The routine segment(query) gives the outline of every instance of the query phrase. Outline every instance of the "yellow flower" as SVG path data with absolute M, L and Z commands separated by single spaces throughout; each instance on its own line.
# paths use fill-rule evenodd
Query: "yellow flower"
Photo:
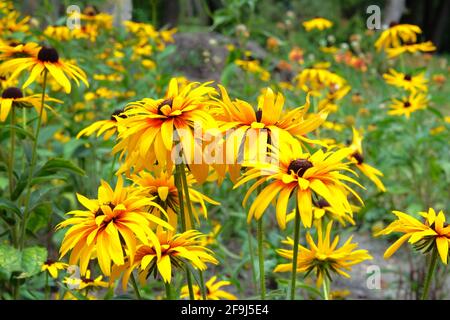
M 306 21 L 302 23 L 304 27 L 308 32 L 315 29 L 320 30 L 322 30 L 330 28 L 333 26 L 333 23 L 325 18 L 318 17 L 310 20 Z
M 289 60 L 302 64 L 304 61 L 304 57 L 303 59 L 304 52 L 301 48 L 297 47 L 293 47 L 290 52 L 289 55 Z
M 101 275 L 95 278 L 91 278 L 91 274 L 90 270 L 87 270 L 84 276 L 79 277 L 79 278 L 72 275 L 71 277 L 66 277 L 63 281 L 68 287 L 70 289 L 82 290 L 87 288 L 90 287 L 94 288 L 101 287 L 105 287 L 105 288 L 109 286 L 107 282 L 103 281 L 102 282 L 103 276 Z
M 22 92 L 19 88 L 13 87 L 9 87 L 4 90 L 0 98 L 0 122 L 4 122 L 8 116 L 11 108 L 24 107 L 33 107 L 39 115 L 40 114 L 42 98 L 42 94 L 38 94 L 24 97 Z M 44 108 L 42 116 L 42 121 L 46 123 L 47 117 L 46 109 L 52 110 L 52 108 L 46 104 L 44 104 Z M 49 101 L 53 102 L 62 103 L 62 101 L 48 97 L 49 96 L 45 95 L 45 101 Z
M 258 60 L 243 60 L 237 59 L 234 63 L 243 69 L 251 73 L 257 74 L 259 75 L 261 80 L 265 81 L 269 81 L 270 79 L 270 73 L 261 66 Z
M 68 264 L 51 260 L 49 259 L 42 265 L 41 270 L 42 271 L 48 271 L 52 278 L 58 278 L 58 270 L 63 270 L 67 268 L 68 266 Z
M 6 60 L 16 58 L 37 56 L 38 53 L 40 49 L 39 45 L 33 42 L 29 42 L 31 43 L 24 44 L 20 44 L 14 45 L 15 44 L 8 45 L 4 45 L 0 46 L 0 60 Z
M 363 156 L 362 143 L 363 138 L 358 131 L 353 126 L 353 140 L 349 147 L 354 151 L 350 156 L 351 161 L 355 164 L 355 166 L 375 184 L 380 191 L 386 192 L 386 189 L 382 182 L 378 176 L 382 177 L 383 173 L 377 169 L 371 166 L 366 163 Z
M 399 47 L 386 49 L 389 58 L 393 58 L 407 52 L 411 53 L 420 52 L 432 52 L 436 50 L 436 48 L 432 42 L 430 41 L 426 41 L 428 42 L 413 44 L 406 44 Z
M 350 279 L 350 275 L 345 271 L 350 271 L 352 266 L 360 263 L 366 260 L 372 259 L 367 250 L 359 249 L 357 251 L 358 243 L 352 243 L 352 237 L 349 238 L 342 246 L 338 248 L 339 240 L 339 236 L 336 236 L 331 243 L 331 231 L 333 222 L 329 222 L 324 237 L 321 224 L 318 225 L 317 233 L 318 241 L 316 244 L 308 231 L 306 238 L 309 249 L 299 244 L 298 249 L 297 272 L 308 273 L 314 272 L 317 277 L 317 286 L 320 286 L 325 276 L 331 280 L 332 274 L 338 274 Z M 274 270 L 274 272 L 292 272 L 292 263 L 286 264 L 279 264 Z M 293 250 L 280 249 L 276 251 L 282 257 L 293 260 Z M 283 243 L 293 247 L 295 242 L 289 237 Z
M 62 222 L 56 227 L 59 229 L 72 225 L 65 235 L 60 250 L 61 257 L 65 256 L 72 248 L 69 264 L 76 264 L 79 260 L 81 274 L 85 274 L 90 259 L 94 257 L 95 251 L 102 272 L 108 276 L 111 268 L 111 261 L 118 265 L 124 265 L 124 246 L 133 257 L 136 250 L 136 238 L 145 244 L 152 242 L 158 255 L 161 253 L 161 248 L 154 232 L 150 227 L 151 222 L 169 229 L 173 229 L 169 224 L 154 215 L 147 212 L 149 207 L 156 207 L 163 211 L 152 199 L 145 196 L 131 187 L 123 187 L 123 179 L 119 177 L 114 191 L 104 180 L 98 190 L 98 199 L 89 199 L 77 193 L 78 201 L 88 210 L 77 210 L 69 212 L 73 217 Z
M 271 202 L 278 197 L 276 204 L 276 217 L 279 225 L 283 230 L 286 226 L 286 213 L 288 206 L 289 199 L 292 195 L 297 198 L 298 208 L 303 225 L 310 228 L 313 220 L 312 205 L 313 194 L 324 198 L 334 210 L 342 214 L 352 214 L 352 209 L 347 198 L 347 192 L 351 193 L 362 203 L 361 199 L 355 191 L 342 181 L 347 181 L 363 188 L 357 181 L 340 173 L 340 171 L 353 171 L 348 168 L 348 164 L 340 162 L 352 153 L 351 148 L 344 148 L 334 152 L 326 152 L 319 150 L 312 155 L 302 152 L 300 144 L 284 145 L 279 151 L 275 150 L 278 163 L 272 164 L 252 164 L 250 169 L 246 172 L 234 188 L 238 187 L 255 178 L 260 178 L 248 191 L 243 201 L 244 206 L 250 195 L 258 186 L 266 182 L 270 182 L 258 195 L 249 209 L 248 222 L 254 217 L 259 220 Z
M 312 95 L 316 96 L 320 95 L 319 90 L 327 89 L 333 86 L 338 89 L 344 87 L 346 83 L 345 79 L 334 73 L 326 69 L 320 68 L 307 68 L 300 72 L 295 78 L 297 83 L 297 87 L 301 89 L 306 92 L 311 92 Z
M 411 93 L 408 97 L 404 97 L 400 100 L 393 98 L 390 106 L 391 110 L 387 114 L 394 115 L 405 115 L 408 120 L 412 112 L 424 109 L 426 108 L 428 101 L 426 95 L 422 93 Z
M 209 86 L 210 82 L 202 84 L 192 82 L 180 91 L 177 79 L 173 78 L 170 82 L 168 91 L 163 99 L 154 99 L 146 98 L 140 101 L 130 103 L 126 108 L 124 113 L 126 117 L 118 122 L 119 130 L 118 142 L 113 149 L 114 153 L 121 152 L 121 157 L 126 156 L 125 161 L 121 170 L 126 171 L 135 166 L 145 167 L 145 164 L 154 164 L 156 159 L 161 166 L 170 162 L 169 156 L 174 146 L 174 140 L 179 139 L 187 163 L 193 163 L 193 159 L 202 159 L 202 155 L 194 155 L 202 150 L 199 146 L 194 147 L 198 142 L 194 140 L 194 124 L 198 125 L 203 130 L 216 127 L 216 122 L 209 112 L 209 108 L 212 103 L 208 95 L 215 93 L 215 89 Z
M 412 92 L 421 91 L 427 92 L 427 83 L 429 81 L 424 78 L 424 74 L 423 72 L 419 74 L 414 76 L 395 71 L 394 69 L 389 69 L 389 73 L 383 75 L 384 80 L 385 78 L 386 83 Z
M 223 299 L 228 300 L 237 300 L 236 296 L 232 294 L 220 289 L 221 287 L 225 286 L 229 286 L 231 283 L 228 281 L 220 281 L 216 282 L 218 276 L 214 276 L 205 283 L 206 291 L 206 296 L 207 300 L 219 300 Z M 201 291 L 199 286 L 195 285 L 193 286 L 194 296 L 194 300 L 202 300 L 202 296 Z M 182 286 L 180 298 L 189 298 L 189 291 L 188 286 Z
M 401 46 L 405 43 L 413 43 L 417 42 L 417 35 L 423 33 L 419 26 L 408 24 L 393 24 L 387 29 L 383 31 L 378 39 L 375 43 L 375 48 L 379 51 L 382 49 L 397 48 Z
M 82 130 L 78 133 L 77 138 L 78 139 L 83 136 L 88 136 L 92 135 L 96 130 L 97 132 L 96 137 L 98 137 L 104 133 L 104 140 L 108 140 L 113 134 L 117 132 L 117 118 L 122 118 L 126 117 L 123 114 L 124 110 L 118 109 L 112 113 L 111 118 L 107 120 L 103 120 L 97 121 Z
M 11 78 L 16 78 L 23 70 L 28 69 L 30 70 L 29 77 L 23 85 L 23 89 L 27 87 L 37 79 L 44 70 L 49 72 L 50 75 L 64 88 L 66 93 L 71 93 L 71 85 L 68 77 L 74 80 L 79 86 L 79 80 L 83 81 L 87 87 L 88 85 L 86 74 L 78 66 L 62 61 L 54 48 L 50 47 L 42 47 L 38 52 L 37 56 L 21 58 L 16 58 L 3 62 L 0 66 L 0 74 L 7 72 L 12 72 Z
M 218 264 L 218 262 L 213 256 L 213 252 L 207 248 L 199 245 L 200 241 L 199 239 L 205 235 L 195 230 L 191 230 L 178 234 L 171 232 L 162 231 L 159 227 L 156 234 L 158 239 L 158 245 L 161 249 L 161 253 L 158 255 L 154 245 L 142 245 L 138 246 L 132 262 L 124 274 L 122 281 L 123 288 L 126 288 L 130 276 L 134 269 L 138 268 L 140 281 L 144 282 L 150 275 L 159 273 L 166 283 L 170 283 L 172 278 L 172 272 L 173 268 L 181 268 L 184 263 L 190 263 L 194 267 L 202 271 L 207 268 L 206 263 Z
M 423 252 L 427 252 L 436 247 L 443 263 L 447 265 L 449 251 L 450 237 L 450 226 L 446 223 L 446 219 L 443 211 L 440 211 L 437 215 L 433 208 L 429 208 L 428 212 L 419 212 L 425 221 L 423 223 L 406 213 L 398 211 L 392 211 L 399 218 L 393 222 L 380 232 L 376 234 L 376 236 L 389 234 L 393 232 L 405 233 L 385 251 L 384 258 L 386 259 L 393 255 L 406 240 L 410 243 L 415 245 L 417 249 L 421 250 Z
M 154 202 L 158 204 L 166 210 L 169 218 L 169 222 L 174 228 L 178 225 L 177 218 L 179 210 L 179 203 L 178 192 L 175 183 L 174 175 L 169 171 L 165 171 L 155 167 L 151 172 L 141 171 L 137 174 L 132 175 L 131 177 L 137 190 L 141 190 L 142 193 L 154 198 Z M 200 223 L 199 218 L 200 212 L 206 219 L 207 215 L 207 211 L 206 202 L 215 205 L 221 205 L 193 188 L 194 178 L 188 173 L 187 178 L 188 189 L 192 207 L 193 219 Z M 188 229 L 194 224 L 190 216 L 186 202 L 184 211 L 186 224 Z M 158 215 L 157 209 L 150 211 L 156 215 Z M 199 210 L 196 205 L 200 206 Z

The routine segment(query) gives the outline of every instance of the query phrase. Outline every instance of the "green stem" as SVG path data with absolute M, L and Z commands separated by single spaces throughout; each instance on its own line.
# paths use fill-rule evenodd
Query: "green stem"
M 290 298 L 291 300 L 295 300 L 296 288 L 296 277 L 297 269 L 298 247 L 299 243 L 300 227 L 300 216 L 298 207 L 298 203 L 296 206 L 295 215 L 294 237 L 293 256 L 292 264 L 291 279 Z
M 181 177 L 183 188 L 184 195 L 186 199 L 186 205 L 188 209 L 190 224 L 192 230 L 194 228 L 194 224 L 195 222 L 193 213 L 192 208 L 191 199 L 190 201 L 189 187 L 187 181 L 185 166 L 184 164 L 181 164 Z
M 112 181 L 114 175 L 114 171 L 115 165 L 117 161 L 118 155 L 118 154 L 117 152 L 114 156 L 113 161 L 111 165 L 109 177 L 109 182 L 113 182 Z
M 45 272 L 46 276 L 45 277 L 45 298 L 43 299 L 48 300 L 50 295 L 49 279 L 48 272 Z
M 25 203 L 23 215 L 23 219 L 21 227 L 19 248 L 23 250 L 25 239 L 27 221 L 29 217 L 29 211 L 28 213 L 30 203 L 31 191 L 32 187 L 31 184 L 36 163 L 37 157 L 37 149 L 38 141 L 42 120 L 43 113 L 44 109 L 45 99 L 46 86 L 47 82 L 47 74 L 48 72 L 46 68 L 44 71 L 42 90 L 41 107 L 39 114 L 37 126 L 35 133 L 34 142 L 32 152 L 32 156 L 30 165 L 29 172 L 27 179 L 27 193 L 25 199 Z
M 251 269 L 254 289 L 257 290 L 257 281 L 255 265 L 254 259 L 255 257 L 253 249 L 253 238 L 251 232 L 251 224 L 248 224 L 247 229 L 248 240 L 249 252 L 250 255 Z
M 131 273 L 130 277 L 133 288 L 136 295 L 136 297 L 139 301 L 140 300 L 142 299 L 140 293 L 139 294 L 139 289 L 133 273 Z
M 422 295 L 421 300 L 427 300 L 429 297 L 429 290 L 431 282 L 437 263 L 438 257 L 438 253 L 436 247 L 434 247 L 432 251 L 431 259 L 426 277 Z
M 171 287 L 170 283 L 164 281 L 165 288 L 166 294 L 166 299 L 169 300 L 173 300 Z
M 260 296 L 263 301 L 265 298 L 266 293 L 265 280 L 264 260 L 263 235 L 263 230 L 262 217 L 260 217 L 260 218 L 257 222 L 257 227 L 258 249 L 259 265 L 260 277 Z
M 175 182 L 177 189 L 179 201 L 179 211 L 182 230 L 184 232 L 187 230 L 185 218 L 184 205 L 183 188 L 182 177 L 184 169 L 184 164 L 177 164 L 175 168 Z M 191 275 L 189 270 L 186 266 L 186 275 L 189 293 L 190 300 L 195 300 L 194 292 L 193 287 Z
M 157 28 L 157 0 L 151 0 L 151 4 L 152 18 L 152 23 L 155 28 Z
M 14 164 L 15 140 L 15 131 L 14 127 L 15 123 L 15 111 L 14 102 L 13 105 L 11 109 L 11 117 L 10 138 L 10 152 L 8 170 L 9 184 L 10 198 L 12 201 L 12 197 L 14 189 L 14 172 L 13 168 Z
M 326 300 L 330 300 L 330 284 L 329 279 L 326 275 L 323 280 L 323 291 L 324 299 Z
M 203 275 L 203 273 L 200 269 L 199 271 L 200 285 L 201 290 L 202 300 L 207 300 L 207 292 Z

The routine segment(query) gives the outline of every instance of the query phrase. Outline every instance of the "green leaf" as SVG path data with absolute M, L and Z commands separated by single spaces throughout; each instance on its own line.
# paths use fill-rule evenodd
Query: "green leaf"
M 45 176 L 53 174 L 59 171 L 64 171 L 77 174 L 78 175 L 84 176 L 85 175 L 85 171 L 77 166 L 72 162 L 68 160 L 61 158 L 55 158 L 47 161 L 41 168 L 34 176 L 37 177 Z
M 33 276 L 41 272 L 41 268 L 42 264 L 46 261 L 47 257 L 47 251 L 44 247 L 33 246 L 35 247 L 30 247 L 23 250 L 21 264 L 21 271 L 24 271 L 16 278 L 25 278 Z
M 11 211 L 20 217 L 21 217 L 21 212 L 19 208 L 11 201 L 6 199 L 0 199 L 0 209 L 10 210 Z
M 5 244 L 0 244 L 0 278 L 7 280 L 11 277 L 12 272 L 16 271 L 21 269 L 21 255 L 20 251 L 13 247 Z
M 11 130 L 11 127 L 14 128 L 16 134 L 22 139 L 26 137 L 34 141 L 35 139 L 34 135 L 30 132 L 26 130 L 25 130 L 20 126 L 15 125 L 13 126 L 9 125 L 5 125 L 3 128 L 9 131 Z

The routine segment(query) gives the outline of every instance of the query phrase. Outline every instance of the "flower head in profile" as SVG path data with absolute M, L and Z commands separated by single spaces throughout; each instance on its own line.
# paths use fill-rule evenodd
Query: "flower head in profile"
M 271 164 L 264 163 L 258 164 L 252 164 L 239 181 L 234 188 L 238 187 L 253 179 L 258 179 L 248 191 L 243 202 L 244 206 L 251 193 L 264 183 L 268 182 L 267 186 L 259 193 L 250 207 L 247 220 L 250 221 L 254 217 L 259 220 L 271 202 L 278 197 L 276 201 L 276 217 L 279 225 L 283 230 L 286 225 L 286 217 L 289 199 L 293 195 L 297 200 L 299 213 L 304 227 L 311 227 L 313 219 L 313 197 L 319 196 L 326 200 L 336 212 L 352 214 L 352 208 L 347 198 L 347 194 L 351 193 L 362 203 L 361 199 L 355 191 L 343 182 L 350 182 L 363 188 L 356 180 L 341 173 L 343 171 L 354 172 L 349 168 L 349 164 L 341 161 L 352 154 L 352 149 L 348 148 L 326 152 L 319 150 L 312 154 L 302 152 L 301 148 L 299 144 L 292 146 L 283 146 L 279 151 L 275 151 L 279 163 Z
M 425 79 L 423 72 L 419 74 L 415 75 L 405 74 L 401 72 L 398 72 L 393 69 L 389 69 L 389 73 L 383 74 L 383 78 L 385 79 L 386 83 L 412 92 L 421 91 L 427 92 L 427 84 L 428 80 Z
M 326 228 L 325 235 L 323 234 L 322 225 L 318 224 L 317 235 L 317 243 L 315 243 L 310 233 L 305 234 L 308 248 L 301 245 L 298 248 L 297 272 L 306 273 L 305 277 L 312 272 L 316 274 L 317 278 L 317 286 L 320 286 L 325 277 L 331 280 L 334 273 L 350 279 L 350 275 L 346 272 L 351 270 L 351 267 L 364 261 L 372 259 L 367 250 L 358 249 L 358 244 L 352 242 L 352 236 L 339 248 L 339 236 L 336 236 L 331 242 L 331 233 L 333 222 L 329 222 Z M 277 265 L 273 272 L 292 272 L 292 262 Z M 293 258 L 293 250 L 280 249 L 276 251 L 280 256 L 292 260 Z M 292 247 L 294 246 L 294 242 L 291 238 L 287 238 L 283 243 Z
M 77 138 L 78 139 L 83 136 L 89 136 L 96 132 L 97 132 L 96 137 L 98 137 L 104 133 L 104 140 L 107 140 L 117 132 L 117 122 L 118 122 L 117 118 L 124 118 L 123 111 L 122 109 L 118 109 L 112 113 L 110 119 L 104 120 L 100 120 L 93 123 L 89 126 L 85 128 L 78 133 Z
M 0 60 L 7 60 L 15 58 L 32 57 L 36 56 L 41 48 L 38 44 L 33 42 L 28 42 L 30 43 L 22 44 L 12 43 L 8 45 L 0 45 Z
M 170 283 L 172 279 L 172 274 L 175 268 L 182 268 L 184 263 L 190 263 L 195 269 L 204 270 L 207 268 L 206 263 L 218 264 L 218 262 L 214 257 L 212 251 L 205 247 L 200 246 L 200 239 L 205 236 L 197 230 L 191 230 L 177 234 L 157 228 L 157 233 L 158 243 L 162 252 L 158 254 L 153 244 L 142 245 L 138 246 L 132 262 L 130 261 L 129 267 L 125 272 L 122 281 L 123 286 L 125 289 L 132 271 L 138 268 L 140 281 L 143 282 L 152 274 L 156 277 L 158 273 L 166 283 Z
M 119 177 L 114 191 L 107 182 L 102 181 L 98 191 L 98 199 L 89 199 L 77 193 L 78 201 L 88 210 L 74 210 L 67 214 L 74 216 L 58 224 L 57 229 L 71 226 L 65 234 L 60 250 L 61 257 L 65 256 L 72 249 L 69 264 L 76 264 L 79 260 L 81 275 L 86 272 L 90 259 L 96 256 L 100 267 L 103 273 L 108 276 L 111 269 L 111 262 L 117 265 L 125 264 L 124 249 L 128 251 L 132 258 L 135 254 L 138 240 L 145 244 L 153 243 L 157 256 L 161 255 L 161 248 L 158 240 L 154 232 L 150 227 L 151 222 L 169 229 L 174 229 L 167 222 L 156 216 L 148 213 L 148 208 L 156 207 L 164 213 L 163 209 L 150 198 L 131 187 L 123 187 L 123 178 Z
M 110 285 L 107 282 L 103 281 L 102 282 L 103 276 L 101 275 L 95 278 L 91 277 L 91 271 L 87 270 L 84 276 L 77 277 L 73 275 L 69 277 L 66 277 L 63 281 L 68 287 L 70 289 L 82 290 L 88 288 L 106 288 Z
M 303 70 L 294 78 L 297 83 L 297 87 L 302 89 L 304 91 L 310 93 L 314 96 L 320 96 L 322 90 L 328 89 L 332 88 L 333 91 L 342 92 L 338 89 L 345 87 L 346 83 L 345 79 L 335 73 L 320 66 L 316 66 L 311 68 L 307 68 Z
M 156 160 L 163 165 L 171 161 L 169 156 L 175 145 L 175 141 L 179 141 L 187 163 L 193 163 L 194 154 L 201 151 L 201 146 L 193 147 L 198 142 L 194 140 L 194 126 L 199 126 L 198 130 L 206 130 L 216 127 L 216 122 L 209 112 L 209 108 L 211 104 L 210 95 L 215 93 L 215 89 L 209 86 L 210 82 L 201 84 L 196 82 L 190 83 L 180 91 L 176 77 L 170 81 L 168 90 L 164 98 L 158 99 L 146 98 L 140 101 L 130 103 L 123 114 L 127 117 L 118 122 L 119 129 L 118 142 L 113 150 L 114 153 L 121 152 L 121 157 L 126 156 L 123 167 L 124 172 L 133 167 L 143 167 L 147 164 L 154 164 Z
M 47 271 L 50 275 L 51 277 L 55 279 L 58 278 L 58 271 L 66 269 L 68 266 L 68 264 L 61 262 L 56 261 L 48 259 L 44 263 L 41 267 L 41 271 Z
M 422 31 L 419 26 L 408 24 L 401 24 L 393 23 L 387 29 L 383 31 L 378 39 L 375 43 L 375 46 L 377 50 L 392 48 L 397 48 L 401 46 L 405 43 L 417 43 L 417 36 L 422 33 Z
M 7 87 L 2 93 L 0 100 L 0 122 L 4 122 L 7 118 L 12 108 L 27 108 L 31 107 L 35 109 L 38 115 L 40 113 L 42 105 L 42 94 L 37 94 L 29 96 L 24 96 L 22 90 L 16 87 Z M 47 114 L 46 109 L 53 110 L 50 106 L 45 103 L 44 108 L 42 115 L 42 121 L 46 122 L 47 118 Z M 62 101 L 48 97 L 49 96 L 45 95 L 45 102 L 53 102 L 62 103 Z
M 387 111 L 389 115 L 396 115 L 398 116 L 405 115 L 406 118 L 409 119 L 411 114 L 416 111 L 426 109 L 428 102 L 428 100 L 425 94 L 416 92 L 417 93 L 411 93 L 409 96 L 403 97 L 400 99 L 392 98 L 392 102 L 389 106 L 391 110 Z
M 213 276 L 212 278 L 205 283 L 206 293 L 206 300 L 237 300 L 236 296 L 220 288 L 225 286 L 229 286 L 231 284 L 230 281 L 217 281 L 217 276 Z M 195 300 L 202 300 L 202 296 L 200 288 L 197 284 L 193 286 L 194 296 Z M 181 298 L 189 298 L 189 291 L 188 286 L 183 286 L 181 289 Z
M 382 172 L 370 165 L 366 163 L 363 155 L 362 142 L 363 138 L 359 131 L 353 128 L 353 139 L 349 147 L 354 151 L 350 156 L 351 161 L 353 162 L 356 167 L 374 183 L 380 191 L 384 192 L 387 190 L 379 177 L 383 176 Z
M 394 58 L 404 53 L 428 52 L 432 52 L 436 50 L 436 46 L 430 41 L 429 41 L 421 43 L 405 44 L 401 46 L 393 48 L 390 48 L 386 49 L 389 58 Z
M 307 21 L 304 21 L 302 24 L 306 31 L 310 32 L 311 31 L 315 29 L 319 30 L 321 31 L 332 27 L 333 25 L 333 23 L 329 20 L 328 20 L 324 18 L 318 17 Z
M 73 79 L 79 86 L 79 79 L 88 87 L 87 77 L 83 70 L 73 64 L 65 62 L 61 60 L 57 51 L 51 47 L 41 47 L 36 56 L 10 59 L 4 62 L 0 65 L 0 74 L 11 73 L 11 78 L 13 79 L 19 76 L 19 74 L 25 70 L 29 70 L 29 74 L 28 78 L 23 85 L 23 89 L 27 87 L 32 83 L 36 81 L 43 71 L 47 72 L 64 88 L 66 93 L 71 93 L 71 84 L 68 78 Z
M 376 236 L 383 235 L 387 235 L 393 232 L 405 233 L 385 251 L 384 258 L 387 259 L 398 250 L 401 245 L 407 241 L 412 244 L 418 249 L 425 253 L 435 248 L 438 250 L 441 259 L 444 264 L 447 264 L 448 260 L 450 240 L 450 227 L 446 222 L 446 218 L 443 211 L 441 211 L 437 214 L 433 208 L 429 208 L 428 212 L 420 212 L 420 214 L 424 219 L 424 223 L 418 220 L 409 214 L 398 211 L 393 211 L 393 214 L 397 216 L 397 220 L 393 221 L 390 225 L 376 234 Z
M 175 228 L 178 224 L 178 215 L 180 203 L 173 173 L 162 169 L 158 167 L 153 167 L 152 172 L 142 171 L 137 174 L 133 174 L 131 178 L 134 183 L 135 188 L 148 196 L 153 198 L 155 203 L 162 207 L 167 211 L 169 223 Z M 199 216 L 201 215 L 207 218 L 207 210 L 206 203 L 217 205 L 220 204 L 198 191 L 193 187 L 195 180 L 191 174 L 186 172 L 189 195 L 191 203 L 191 210 L 194 216 L 192 218 L 198 223 L 200 223 Z M 185 208 L 184 212 L 186 216 L 185 219 L 188 230 L 194 223 L 189 215 L 189 211 L 186 203 L 184 203 Z M 150 211 L 156 215 L 158 215 L 157 209 Z

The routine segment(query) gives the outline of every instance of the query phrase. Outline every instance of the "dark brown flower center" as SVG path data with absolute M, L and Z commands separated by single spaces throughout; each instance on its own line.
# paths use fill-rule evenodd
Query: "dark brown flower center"
M 351 155 L 356 159 L 358 164 L 362 164 L 364 162 L 364 158 L 363 157 L 359 152 L 356 152 Z
M 257 122 L 261 122 L 262 118 L 262 111 L 261 109 L 257 109 L 259 110 L 255 111 L 256 120 Z
M 2 98 L 7 99 L 18 99 L 23 97 L 23 93 L 22 92 L 19 88 L 15 87 L 8 87 L 10 88 L 5 89 L 2 94 Z
M 296 159 L 291 162 L 288 167 L 288 173 L 292 173 L 290 172 L 292 171 L 299 176 L 302 177 L 306 170 L 314 166 L 313 165 L 310 161 L 309 161 L 305 159 Z
M 404 108 L 409 108 L 411 105 L 412 104 L 408 101 L 404 102 L 404 106 L 403 104 Z
M 389 25 L 390 28 L 395 26 L 399 24 L 397 21 L 392 21 Z
M 329 207 L 330 205 L 326 200 L 322 198 L 323 199 L 321 199 L 316 202 L 316 206 L 320 208 Z
M 93 279 L 84 277 L 79 278 L 81 279 L 83 283 L 93 283 L 94 281 Z
M 44 264 L 49 266 L 55 263 L 55 261 L 50 259 L 47 259 Z
M 121 114 L 125 111 L 122 109 L 118 109 L 114 111 L 111 116 L 111 120 L 113 121 L 117 121 L 115 117 L 125 118 L 127 117 L 123 114 Z
M 174 99 L 170 98 L 168 99 L 167 99 L 161 102 L 159 106 L 158 107 L 158 114 L 160 115 L 164 115 L 161 110 L 165 105 L 168 105 L 171 109 L 172 107 L 173 100 Z
M 43 62 L 50 62 L 54 63 L 58 62 L 59 58 L 59 56 L 56 50 L 57 49 L 55 49 L 51 47 L 42 47 L 39 52 L 38 55 L 38 60 L 42 61 Z
M 404 80 L 409 81 L 413 80 L 412 79 L 412 76 L 408 74 L 407 73 L 404 77 Z

